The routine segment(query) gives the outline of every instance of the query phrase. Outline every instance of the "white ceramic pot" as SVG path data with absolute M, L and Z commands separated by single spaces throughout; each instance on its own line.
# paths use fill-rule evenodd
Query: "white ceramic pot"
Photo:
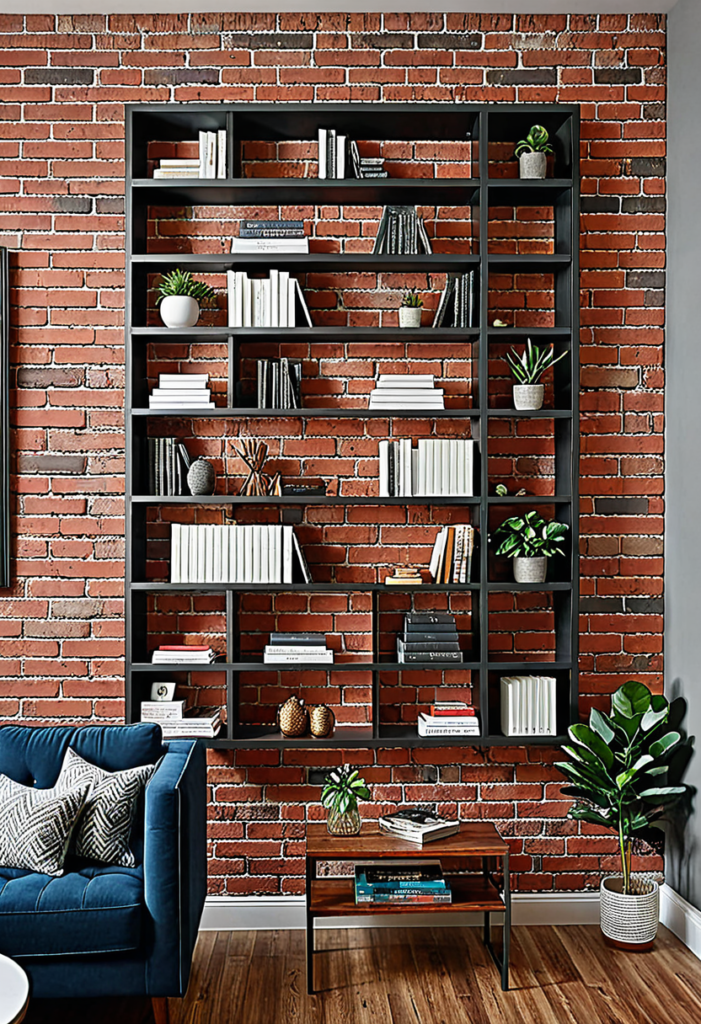
M 520 170 L 520 179 L 543 179 L 546 177 L 547 163 L 547 155 L 542 152 L 522 153 L 519 158 Z
M 161 301 L 159 309 L 162 320 L 168 328 L 183 329 L 194 327 L 198 322 L 200 310 L 197 300 L 190 296 L 175 295 L 168 296 Z
M 515 409 L 520 411 L 531 410 L 533 411 L 541 409 L 544 401 L 544 384 L 530 384 L 528 385 L 513 385 L 513 399 Z
M 519 583 L 541 583 L 545 582 L 547 570 L 547 560 L 546 556 L 525 557 L 526 556 L 517 556 L 513 558 L 513 568 L 515 581 Z
M 422 307 L 413 307 L 401 306 L 399 309 L 399 324 L 400 328 L 420 328 L 421 322 Z
M 612 942 L 629 950 L 638 951 L 650 948 L 655 938 L 658 926 L 659 914 L 659 887 L 656 882 L 649 880 L 637 880 L 636 887 L 638 891 L 630 895 L 623 895 L 622 890 L 622 877 L 617 876 L 604 879 L 600 887 L 600 925 L 604 936 Z

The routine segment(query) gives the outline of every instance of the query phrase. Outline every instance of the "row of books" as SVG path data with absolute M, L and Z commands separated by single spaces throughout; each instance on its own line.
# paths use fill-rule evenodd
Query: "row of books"
M 149 408 L 153 409 L 178 408 L 215 408 L 214 403 L 211 398 L 211 392 L 208 386 L 209 374 L 172 374 L 160 373 L 158 386 L 154 388 L 149 396 Z
M 403 634 L 397 636 L 397 660 L 401 663 L 420 662 L 453 663 L 462 661 L 462 653 L 460 649 L 458 634 L 454 616 L 448 613 L 412 613 L 405 614 Z
M 452 322 L 453 328 L 466 328 L 478 326 L 477 320 L 479 305 L 477 291 L 479 278 L 476 271 L 470 271 L 462 274 L 448 274 L 445 287 L 441 295 L 432 326 L 436 328 Z
M 216 178 L 223 179 L 227 178 L 227 132 L 223 129 L 216 132 L 206 131 L 199 131 L 199 156 L 194 158 L 164 158 L 160 160 L 159 167 L 154 170 L 153 175 L 154 179 L 212 179 Z
M 333 664 L 334 658 L 333 650 L 327 647 L 325 635 L 317 633 L 271 633 L 269 644 L 265 646 L 263 659 L 265 664 L 293 664 L 298 663 Z
M 305 317 L 307 326 L 312 327 L 312 322 L 302 289 L 297 278 L 290 276 L 289 272 L 270 269 L 268 278 L 250 278 L 245 271 L 227 271 L 228 312 L 228 327 L 239 327 L 292 328 L 296 326 L 297 301 Z
M 170 583 L 211 583 L 290 584 L 297 581 L 295 577 L 308 584 L 312 581 L 304 555 L 292 526 L 275 524 L 227 525 L 187 525 L 172 523 L 171 528 L 171 554 Z
M 426 231 L 424 222 L 414 206 L 385 206 L 383 212 L 373 248 L 373 254 L 415 254 L 432 252 L 431 244 Z
M 295 409 L 301 407 L 302 360 L 290 359 L 283 357 L 279 359 L 257 359 L 257 409 Z
M 374 389 L 369 396 L 369 410 L 397 410 L 416 411 L 425 409 L 430 410 L 444 410 L 444 389 L 435 388 L 434 383 L 435 378 L 433 374 L 379 374 Z
M 434 583 L 443 584 L 467 583 L 471 581 L 472 559 L 475 543 L 475 530 L 470 524 L 461 524 L 454 526 L 444 526 L 436 537 L 429 567 Z
M 339 135 L 335 129 L 329 128 L 318 128 L 318 179 L 344 179 L 346 175 L 346 163 L 348 140 L 346 135 Z
M 476 710 L 464 702 L 438 702 L 431 707 L 429 713 L 420 713 L 417 722 L 418 736 L 425 737 L 476 736 L 480 735 L 480 724 Z
M 149 495 L 172 496 L 187 495 L 189 491 L 187 484 L 187 473 L 191 464 L 190 456 L 184 443 L 174 438 L 160 437 L 148 437 L 148 446 Z
M 141 701 L 141 721 L 160 724 L 164 740 L 184 737 L 213 738 L 217 736 L 222 727 L 221 707 L 194 707 L 186 709 L 186 700 L 179 699 L 170 701 Z
M 380 862 L 359 863 L 355 865 L 354 887 L 356 904 L 419 904 L 451 904 L 452 893 L 438 860 L 426 860 L 398 861 L 384 860 Z
M 269 220 L 246 220 L 241 222 L 239 236 L 232 239 L 231 246 L 231 253 L 296 253 L 305 254 L 309 252 L 309 239 L 305 237 L 303 221 Z
M 217 653 L 208 645 L 162 645 L 152 651 L 152 664 L 162 664 L 167 665 L 180 664 L 184 662 L 194 664 L 211 664 L 217 659 Z
M 501 677 L 500 683 L 501 732 L 507 736 L 538 735 L 557 735 L 556 710 L 556 678 L 525 675 L 521 676 Z
M 408 807 L 387 815 L 381 815 L 378 820 L 380 830 L 409 842 L 422 845 L 433 840 L 445 838 L 458 832 L 460 827 L 459 822 L 448 820 L 423 807 Z
M 416 448 L 412 448 L 412 440 L 408 438 L 397 441 L 379 441 L 379 493 L 381 497 L 426 496 L 472 496 L 474 492 L 474 453 L 477 442 L 467 439 L 419 439 Z

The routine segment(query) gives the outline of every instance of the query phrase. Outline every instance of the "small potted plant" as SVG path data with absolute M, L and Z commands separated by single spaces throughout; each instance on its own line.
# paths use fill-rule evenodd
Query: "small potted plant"
M 361 827 L 361 821 L 358 808 L 358 799 L 369 799 L 371 795 L 369 789 L 357 770 L 348 765 L 343 765 L 329 773 L 321 795 L 321 805 L 328 810 L 327 828 L 330 834 L 345 836 L 359 834 Z
M 633 845 L 637 839 L 659 846 L 661 821 L 669 810 L 687 794 L 689 787 L 680 783 L 691 753 L 690 743 L 678 731 L 685 709 L 684 701 L 678 698 L 670 704 L 664 696 L 651 694 L 645 685 L 637 681 L 628 681 L 613 694 L 609 716 L 592 708 L 588 724 L 578 723 L 569 728 L 570 744 L 562 747 L 571 760 L 555 764 L 572 785 L 562 789 L 563 795 L 576 797 L 576 801 L 569 813 L 570 818 L 612 830 L 618 838 L 621 874 L 603 879 L 600 888 L 600 923 L 603 934 L 610 943 L 627 950 L 642 951 L 652 947 L 658 924 L 658 884 L 652 879 L 633 879 L 631 868 Z
M 505 555 L 513 559 L 514 580 L 519 583 L 543 583 L 546 578 L 548 557 L 565 554 L 560 546 L 569 528 L 566 524 L 555 521 L 547 523 L 534 509 L 522 516 L 511 517 L 504 521 L 496 530 L 496 536 L 503 538 L 496 551 L 496 555 Z
M 517 382 L 513 387 L 513 399 L 515 409 L 520 411 L 529 410 L 535 411 L 542 408 L 544 397 L 544 386 L 540 381 L 543 374 L 565 356 L 566 351 L 555 357 L 553 346 L 535 346 L 528 337 L 524 351 L 520 354 L 514 347 L 507 353 L 506 358 L 512 373 Z
M 515 148 L 514 155 L 519 158 L 520 178 L 525 179 L 545 179 L 547 170 L 547 155 L 553 153 L 553 149 L 549 142 L 549 133 L 542 125 L 533 125 L 526 138 L 518 142 Z
M 399 324 L 400 328 L 420 328 L 423 303 L 421 296 L 413 289 L 405 293 L 399 311 Z
M 194 280 L 190 272 L 177 269 L 163 276 L 158 287 L 157 305 L 159 305 L 161 318 L 167 327 L 177 329 L 185 329 L 197 325 L 200 312 L 199 302 L 210 301 L 216 296 L 214 290 L 203 282 Z

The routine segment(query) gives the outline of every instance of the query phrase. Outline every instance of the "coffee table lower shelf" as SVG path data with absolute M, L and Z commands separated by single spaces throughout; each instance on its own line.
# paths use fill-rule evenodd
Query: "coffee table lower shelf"
M 375 914 L 432 913 L 505 912 L 505 905 L 495 885 L 478 877 L 460 876 L 445 876 L 451 887 L 453 899 L 450 904 L 433 903 L 383 904 L 374 903 L 356 904 L 354 894 L 354 884 L 352 879 L 317 879 L 312 881 L 309 910 L 314 917 L 334 916 L 360 916 L 364 914 Z

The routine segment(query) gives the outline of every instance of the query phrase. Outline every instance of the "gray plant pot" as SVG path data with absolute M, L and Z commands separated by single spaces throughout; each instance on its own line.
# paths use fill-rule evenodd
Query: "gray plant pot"
M 546 177 L 547 165 L 547 154 L 540 152 L 522 153 L 519 158 L 521 179 L 543 179 Z
M 192 495 L 208 495 L 213 494 L 215 485 L 215 472 L 213 466 L 206 460 L 202 458 L 198 458 L 190 467 L 187 476 L 187 480 L 188 486 Z
M 528 557 L 522 556 L 517 556 L 513 558 L 513 569 L 515 582 L 520 583 L 541 583 L 545 582 L 547 570 L 547 558 L 543 556 Z
M 409 307 L 403 306 L 399 308 L 399 324 L 400 328 L 421 328 L 421 321 L 422 307 Z
M 513 396 L 514 406 L 516 410 L 525 411 L 536 411 L 542 408 L 544 397 L 544 384 L 531 384 L 527 385 L 513 385 Z

